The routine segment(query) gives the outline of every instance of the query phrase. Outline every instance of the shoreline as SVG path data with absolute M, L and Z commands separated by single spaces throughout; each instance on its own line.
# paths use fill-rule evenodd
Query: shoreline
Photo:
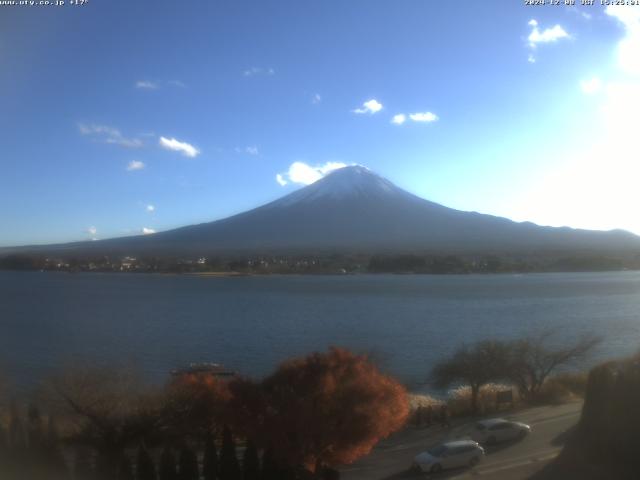
M 53 269 L 4 269 L 0 268 L 0 272 L 25 272 L 48 273 L 62 273 L 75 274 L 82 273 L 105 274 L 134 274 L 207 277 L 219 278 L 230 277 L 265 277 L 272 276 L 281 277 L 290 276 L 294 277 L 299 276 L 311 277 L 316 276 L 338 276 L 342 277 L 353 276 L 424 276 L 441 277 L 462 276 L 466 277 L 507 276 L 525 276 L 547 274 L 573 274 L 638 273 L 640 269 L 627 268 L 623 269 L 599 270 L 541 270 L 525 272 L 517 271 L 487 272 L 447 272 L 443 273 L 425 272 L 371 272 L 367 271 L 357 272 L 251 272 L 225 271 L 178 272 L 160 271 L 128 270 L 75 270 Z

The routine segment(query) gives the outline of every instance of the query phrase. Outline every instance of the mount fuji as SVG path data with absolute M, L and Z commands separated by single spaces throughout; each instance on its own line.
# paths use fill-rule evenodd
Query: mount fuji
M 541 226 L 528 222 L 519 223 L 500 217 L 452 209 L 415 196 L 362 166 L 349 166 L 334 171 L 312 184 L 265 205 L 221 220 L 179 228 L 150 235 L 118 238 L 89 242 L 80 242 L 42 247 L 21 247 L 41 251 L 66 253 L 204 255 L 218 253 L 282 253 L 330 251 L 343 252 L 383 252 L 434 251 L 487 253 L 492 252 L 571 251 L 614 251 L 640 249 L 640 237 L 622 230 L 596 231 Z

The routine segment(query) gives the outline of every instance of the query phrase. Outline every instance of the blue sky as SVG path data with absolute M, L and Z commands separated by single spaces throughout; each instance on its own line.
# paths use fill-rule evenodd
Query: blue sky
M 445 205 L 545 224 L 604 229 L 620 227 L 640 233 L 636 117 L 640 104 L 640 7 L 606 7 L 525 6 L 520 2 L 462 2 L 353 0 L 346 1 L 157 1 L 91 0 L 83 6 L 0 6 L 0 245 L 55 242 L 147 233 L 228 216 L 282 196 L 341 164 L 363 164 L 413 193 Z

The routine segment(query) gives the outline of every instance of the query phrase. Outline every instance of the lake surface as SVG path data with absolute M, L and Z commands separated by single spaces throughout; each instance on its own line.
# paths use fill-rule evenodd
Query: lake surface
M 372 353 L 384 369 L 413 387 L 423 382 L 432 365 L 463 343 L 485 338 L 511 338 L 534 331 L 555 328 L 557 341 L 570 341 L 588 331 L 606 336 L 593 360 L 633 353 L 640 349 L 640 272 L 557 274 L 437 276 L 422 275 L 280 276 L 221 278 L 170 275 L 12 272 L 0 272 L 0 368 L 19 387 L 27 388 L 64 366 L 89 362 L 133 362 L 150 379 L 161 382 L 172 368 L 193 362 L 213 361 L 251 376 L 264 376 L 285 358 L 336 345 Z

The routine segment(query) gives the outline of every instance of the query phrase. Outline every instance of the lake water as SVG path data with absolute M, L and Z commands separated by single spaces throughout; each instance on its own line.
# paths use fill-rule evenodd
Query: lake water
M 88 362 L 132 362 L 151 379 L 161 381 L 172 368 L 193 362 L 212 361 L 254 377 L 269 373 L 282 359 L 335 345 L 372 353 L 384 368 L 414 388 L 424 381 L 432 365 L 463 343 L 485 338 L 509 338 L 549 328 L 557 329 L 557 341 L 571 340 L 588 331 L 606 336 L 593 360 L 635 353 L 640 347 L 640 272 L 559 274 L 441 276 L 395 275 L 328 276 L 279 276 L 224 278 L 167 275 L 13 272 L 0 272 L 0 366 L 16 385 L 27 388 L 63 366 Z

